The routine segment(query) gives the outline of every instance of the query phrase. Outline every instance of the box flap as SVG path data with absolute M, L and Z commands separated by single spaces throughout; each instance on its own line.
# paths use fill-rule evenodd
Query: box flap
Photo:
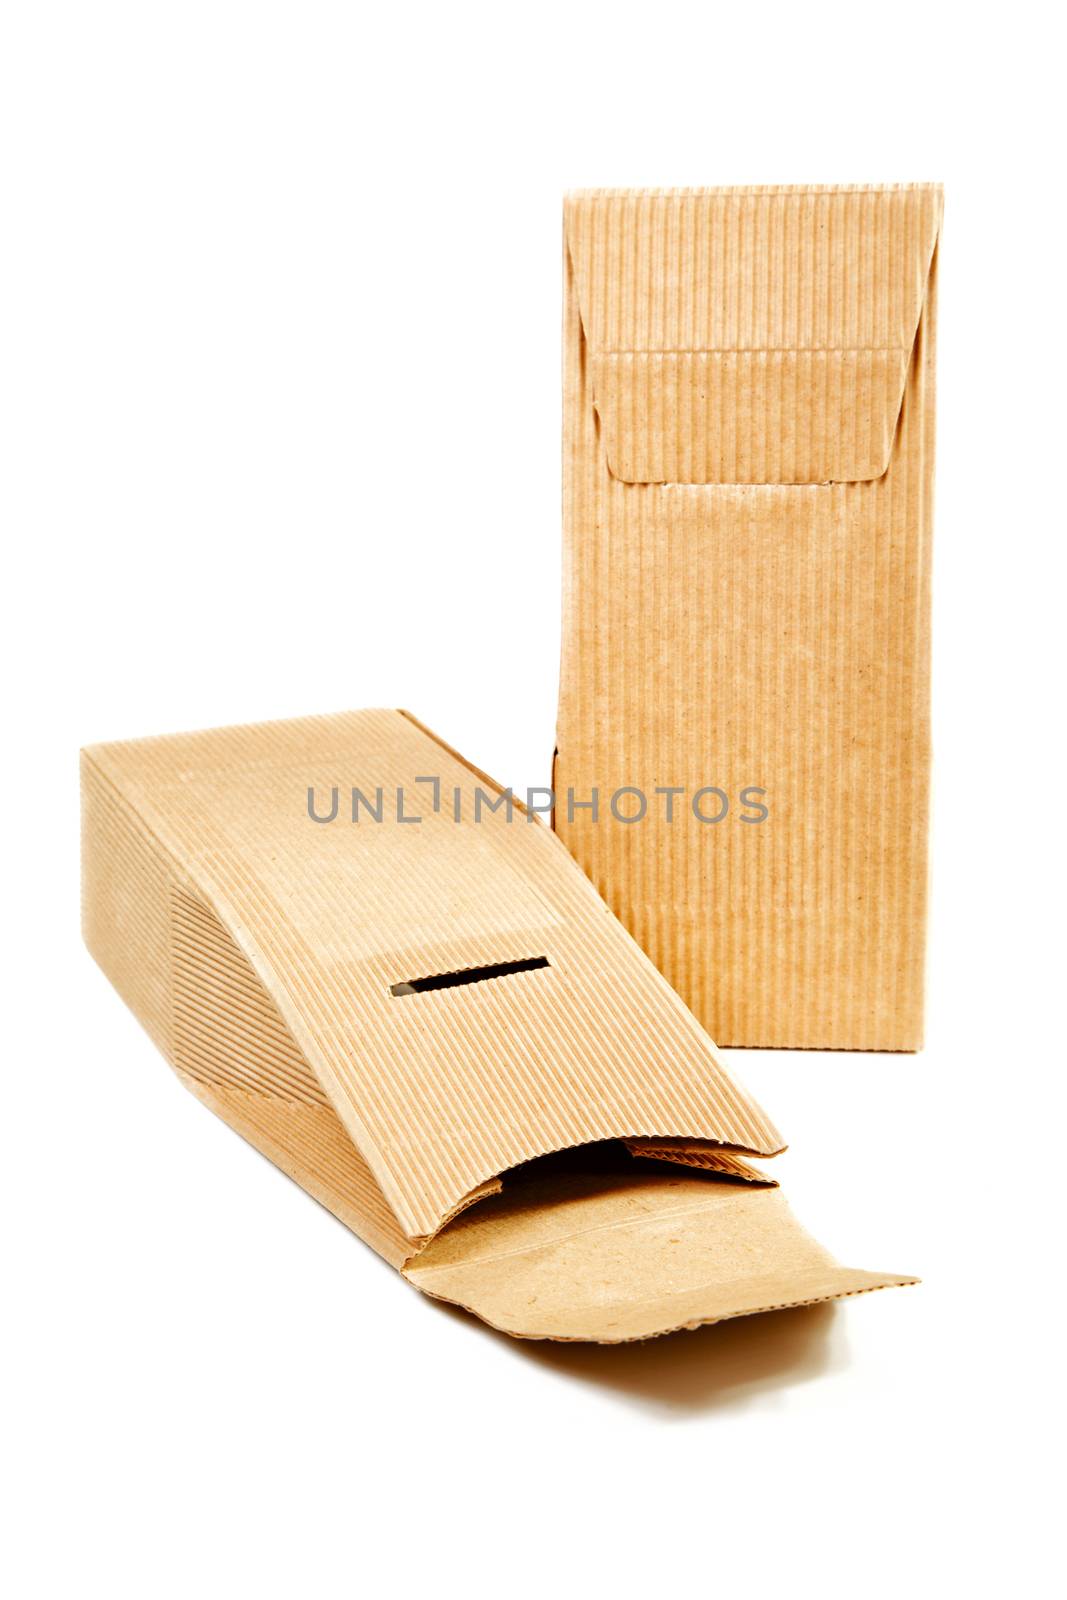
M 941 217 L 942 193 L 937 184 L 878 187 L 820 187 L 582 192 L 567 198 L 565 213 L 566 246 L 575 281 L 594 401 L 610 472 L 631 484 L 809 483 L 876 480 L 888 467 Z
M 777 1181 L 732 1152 L 716 1146 L 679 1140 L 647 1139 L 627 1139 L 622 1142 L 631 1156 L 667 1162 L 705 1171 L 735 1181 L 771 1187 L 777 1187 Z
M 530 1171 L 505 1181 L 502 1192 L 461 1215 L 403 1271 L 425 1293 L 466 1307 L 494 1326 L 519 1337 L 616 1342 L 644 1338 L 731 1317 L 825 1300 L 915 1282 L 914 1278 L 843 1267 L 796 1223 L 779 1189 L 723 1181 L 705 1174 L 649 1172 L 636 1162 L 631 1170 L 561 1174 Z
M 268 1126 L 246 1092 L 250 1059 L 297 1145 L 318 1141 L 319 1186 L 341 1157 L 330 1152 L 343 1129 L 359 1159 L 335 1184 L 357 1194 L 374 1182 L 404 1239 L 418 1245 L 501 1173 L 547 1152 L 606 1139 L 659 1138 L 769 1155 L 782 1148 L 782 1139 L 757 1105 L 728 1077 L 704 1031 L 605 906 L 559 840 L 537 820 L 505 805 L 506 795 L 401 712 L 371 711 L 101 746 L 85 753 L 95 779 L 132 810 L 173 865 L 171 922 L 176 968 L 173 1024 L 176 1064 L 205 1097 L 225 1097 L 228 1117 L 261 1144 L 281 1145 L 281 1124 Z

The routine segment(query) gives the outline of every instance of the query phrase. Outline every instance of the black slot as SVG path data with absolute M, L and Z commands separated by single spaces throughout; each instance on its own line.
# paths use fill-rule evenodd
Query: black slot
M 396 983 L 390 986 L 390 993 L 396 997 L 472 984 L 548 967 L 550 963 L 547 957 L 539 956 L 508 961 L 444 973 L 433 974 Z

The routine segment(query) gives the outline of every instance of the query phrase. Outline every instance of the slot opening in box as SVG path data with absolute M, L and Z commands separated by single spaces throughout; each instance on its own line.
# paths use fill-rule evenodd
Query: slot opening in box
M 395 997 L 404 997 L 419 993 L 468 985 L 549 967 L 550 963 L 547 957 L 539 956 L 512 960 L 404 980 L 390 985 L 390 993 Z

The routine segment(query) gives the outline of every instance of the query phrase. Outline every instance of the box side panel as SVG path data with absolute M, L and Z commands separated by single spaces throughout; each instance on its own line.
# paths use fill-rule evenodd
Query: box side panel
M 180 1074 L 187 1086 L 202 1102 L 393 1266 L 398 1267 L 411 1257 L 416 1247 L 401 1231 L 374 1178 L 335 1113 L 328 1106 L 288 1101 L 223 1084 L 215 1085 Z
M 173 1061 L 173 1028 L 170 901 L 172 874 L 153 839 L 130 806 L 87 753 L 81 757 L 82 849 L 82 930 L 87 947 L 110 981 L 168 1059 Z
M 413 1246 L 400 1229 L 371 1172 L 353 1144 L 262 985 L 223 925 L 182 882 L 137 814 L 87 754 L 82 759 L 82 811 L 83 931 L 90 952 L 185 1083 L 204 1103 L 395 1266 L 411 1256 Z

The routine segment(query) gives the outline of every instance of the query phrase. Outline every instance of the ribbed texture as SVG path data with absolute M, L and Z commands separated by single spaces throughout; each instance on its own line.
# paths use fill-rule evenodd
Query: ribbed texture
M 755 1104 L 727 1077 L 703 1031 L 615 921 L 557 840 L 543 826 L 495 812 L 472 822 L 476 777 L 466 765 L 398 712 L 367 712 L 96 748 L 88 758 L 137 814 L 182 887 L 172 895 L 174 1055 L 183 1071 L 217 1094 L 268 1094 L 276 1104 L 313 1105 L 316 1084 L 331 1104 L 407 1240 L 426 1238 L 487 1179 L 542 1153 L 600 1139 L 652 1134 L 718 1142 L 765 1155 L 782 1148 L 780 1136 Z M 543 956 L 550 966 L 466 986 L 395 998 L 391 985 L 421 975 Z M 399 784 L 421 823 L 346 821 L 351 786 L 370 796 L 383 787 L 388 820 Z M 338 821 L 319 826 L 306 815 L 307 789 L 327 811 L 334 785 L 342 797 Z M 422 776 L 441 778 L 443 807 L 435 815 Z M 453 821 L 452 792 L 463 793 L 463 823 Z
M 940 189 L 926 184 L 893 187 L 761 189 L 576 194 L 567 201 L 567 244 L 576 275 L 584 329 L 591 351 L 910 349 L 921 310 L 940 214 Z
M 589 361 L 592 400 L 601 422 L 608 465 L 614 477 L 630 483 L 813 483 L 875 479 L 886 471 L 938 226 L 940 196 L 934 188 L 913 186 L 886 190 L 753 190 L 577 196 L 567 206 L 567 236 Z
M 200 1098 L 386 1258 L 398 1266 L 413 1253 L 376 1182 L 289 1037 L 264 989 L 222 925 L 177 882 L 174 863 L 166 858 L 144 824 L 88 755 L 82 757 L 82 816 L 83 928 L 87 945 L 128 1004 L 187 1084 Z
M 625 1144 L 628 1151 L 634 1156 L 665 1161 L 714 1173 L 760 1186 L 777 1187 L 777 1181 L 731 1152 L 714 1148 L 652 1140 L 626 1140 Z
M 92 761 L 83 755 L 81 763 L 81 812 L 82 929 L 87 946 L 160 1049 L 172 1059 L 171 919 L 169 906 L 173 878 L 143 822 Z
M 171 899 L 174 1009 L 173 1052 L 176 1068 L 201 1082 L 220 1087 L 226 1086 L 291 1101 L 323 1106 L 330 1104 L 288 1031 L 268 993 L 218 918 L 192 896 L 175 889 Z
M 940 190 L 917 186 L 890 189 L 721 191 L 575 196 L 566 208 L 564 631 L 556 777 L 558 831 L 601 893 L 720 1044 L 910 1050 L 921 1044 L 928 778 L 929 571 L 933 460 L 934 305 Z M 697 822 L 683 797 L 670 824 L 653 789 L 722 787 L 733 807 L 721 824 Z M 651 801 L 645 822 L 625 827 L 605 816 L 607 797 L 624 784 L 643 788 Z M 741 822 L 740 790 L 762 787 L 770 818 L 757 826 Z M 601 821 L 566 807 L 568 789 L 583 801 L 595 786 L 603 797 Z
M 629 483 L 812 483 L 876 479 L 887 467 L 902 397 L 908 357 L 905 350 L 772 351 L 629 352 L 592 356 L 591 365 L 596 409 L 601 420 L 608 467 L 614 477 Z
M 187 1086 L 207 1105 L 396 1267 L 412 1256 L 412 1246 L 399 1227 L 372 1174 L 335 1113 L 327 1106 L 297 1103 L 223 1085 L 215 1086 L 183 1074 Z

